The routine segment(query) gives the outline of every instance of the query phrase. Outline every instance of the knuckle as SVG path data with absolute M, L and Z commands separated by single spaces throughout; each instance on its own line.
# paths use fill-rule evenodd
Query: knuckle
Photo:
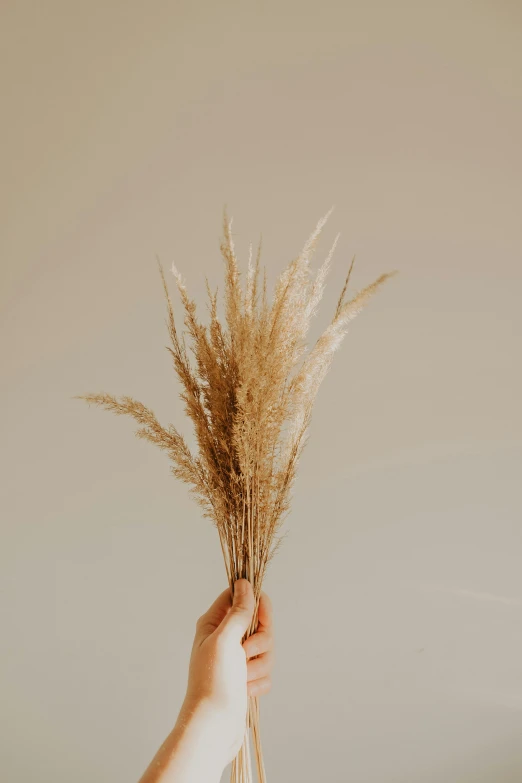
M 271 636 L 265 631 L 260 634 L 259 643 L 259 647 L 261 652 L 267 652 L 271 650 L 272 644 Z
M 246 651 L 249 658 L 254 657 L 259 654 L 258 653 L 258 647 L 257 643 L 254 639 L 253 641 L 246 645 Z

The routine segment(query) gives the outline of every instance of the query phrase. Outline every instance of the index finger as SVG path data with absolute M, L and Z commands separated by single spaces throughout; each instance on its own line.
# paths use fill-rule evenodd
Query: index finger
M 258 631 L 265 631 L 270 633 L 272 632 L 273 618 L 272 603 L 266 592 L 261 592 L 260 597 L 258 611 Z

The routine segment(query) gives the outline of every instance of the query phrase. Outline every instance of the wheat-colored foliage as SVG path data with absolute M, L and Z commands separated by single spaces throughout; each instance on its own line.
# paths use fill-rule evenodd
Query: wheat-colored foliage
M 281 541 L 280 528 L 289 510 L 291 492 L 300 455 L 305 444 L 315 396 L 335 353 L 347 332 L 348 325 L 375 292 L 395 272 L 385 273 L 350 299 L 346 298 L 354 258 L 331 322 L 310 350 L 306 342 L 311 322 L 323 294 L 325 281 L 339 236 L 314 276 L 311 270 L 311 258 L 333 207 L 319 222 L 298 256 L 283 270 L 275 286 L 272 302 L 268 302 L 266 279 L 260 280 L 261 241 L 254 264 L 250 250 L 245 286 L 241 286 L 241 275 L 226 207 L 224 208 L 221 250 L 225 265 L 224 323 L 218 318 L 217 293 L 212 293 L 207 281 L 210 317 L 207 325 L 198 320 L 195 303 L 189 296 L 181 276 L 173 264 L 172 271 L 183 308 L 185 329 L 180 333 L 175 323 L 174 311 L 162 265 L 157 261 L 166 299 L 170 354 L 181 386 L 186 413 L 193 423 L 198 449 L 197 455 L 192 454 L 183 437 L 173 426 L 162 427 L 151 410 L 129 396 L 118 399 L 102 392 L 77 396 L 119 414 L 131 415 L 140 426 L 136 434 L 164 449 L 171 458 L 173 474 L 188 484 L 199 503 L 217 528 L 230 586 L 241 576 L 251 581 L 258 602 L 267 566 Z M 249 717 L 253 732 L 259 780 L 265 780 L 258 734 L 258 703 L 251 699 Z M 249 780 L 248 742 L 233 765 L 233 780 Z M 256 630 L 257 610 L 249 634 Z M 190 338 L 190 355 L 186 348 L 185 334 Z

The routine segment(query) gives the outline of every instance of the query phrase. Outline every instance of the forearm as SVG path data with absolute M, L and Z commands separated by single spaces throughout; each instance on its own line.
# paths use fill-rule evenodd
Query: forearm
M 139 782 L 140 783 L 219 783 L 225 765 L 223 748 L 220 746 L 218 718 L 204 703 L 194 705 L 184 702 L 175 726 L 161 746 Z

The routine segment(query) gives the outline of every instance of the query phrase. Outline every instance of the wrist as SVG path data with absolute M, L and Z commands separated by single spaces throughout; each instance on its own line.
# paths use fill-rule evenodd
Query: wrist
M 196 699 L 186 696 L 181 708 L 175 728 L 181 737 L 195 749 L 200 769 L 205 771 L 205 780 L 214 780 L 219 781 L 222 773 L 228 762 L 227 754 L 228 748 L 224 746 L 223 726 L 224 718 L 210 701 L 203 699 Z
M 227 764 L 216 728 L 217 724 L 215 716 L 206 704 L 189 699 L 185 699 L 173 729 L 160 748 L 139 783 L 219 783 L 224 769 Z

